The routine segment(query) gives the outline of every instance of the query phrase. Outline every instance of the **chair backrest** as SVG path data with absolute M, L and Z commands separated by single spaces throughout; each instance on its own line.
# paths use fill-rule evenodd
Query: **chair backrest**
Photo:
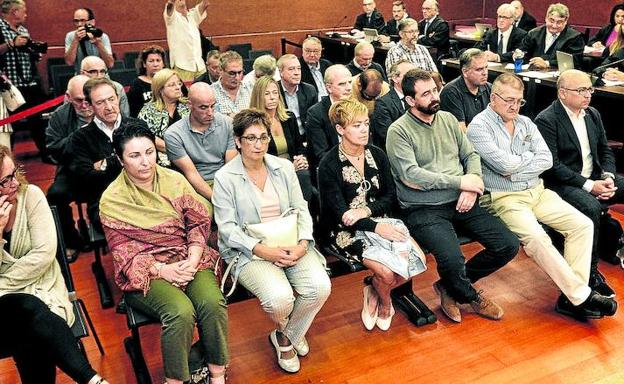
M 117 60 L 113 62 L 115 63 L 114 64 L 112 69 L 124 69 L 126 68 L 125 61 Z M 134 66 L 133 66 L 129 68 L 134 68 Z
M 124 55 L 124 59 L 125 67 L 129 69 L 132 68 L 136 68 L 136 63 L 140 54 L 140 52 L 126 52 Z
M 67 82 L 63 83 L 61 80 L 67 78 L 67 81 L 75 74 L 75 70 L 74 66 L 70 66 L 63 64 L 53 65 L 49 67 L 51 85 L 54 89 L 54 93 L 57 95 L 63 94 L 66 90 Z
M 250 43 L 243 43 L 241 44 L 233 44 L 228 47 L 228 50 L 230 50 L 238 52 L 243 58 L 243 59 L 248 58 L 249 52 L 252 48 L 252 44 Z
M 273 51 L 271 50 L 252 50 L 248 52 L 248 57 L 250 60 L 254 60 L 259 57 L 265 55 L 270 54 L 268 55 L 273 55 Z
M 72 300 L 72 294 L 75 298 L 75 288 L 73 279 L 67 258 L 66 254 L 66 250 L 64 240 L 57 209 L 54 205 L 49 208 L 51 209 L 55 225 L 56 234 L 57 240 L 57 244 L 56 259 L 59 265 L 66 284 L 67 289 L 70 295 L 70 300 Z
M 124 86 L 131 86 L 134 80 L 137 76 L 137 73 L 136 69 L 133 68 L 129 69 L 113 69 L 109 71 L 109 75 L 110 79 L 118 82 Z

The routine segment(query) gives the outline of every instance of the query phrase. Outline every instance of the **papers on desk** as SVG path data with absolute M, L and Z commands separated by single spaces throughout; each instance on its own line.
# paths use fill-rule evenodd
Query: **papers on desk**
M 505 67 L 505 69 L 512 70 L 515 68 L 514 63 L 508 63 Z M 523 64 L 522 66 L 522 70 L 525 71 L 529 69 L 530 64 Z
M 546 72 L 540 71 L 526 71 L 528 72 L 523 72 L 519 74 L 522 76 L 529 77 L 538 79 L 542 79 L 556 77 L 560 74 L 559 73 L 558 71 L 550 71 Z
M 605 47 L 597 48 L 590 46 L 585 46 L 584 49 L 584 54 L 589 55 L 594 54 L 597 56 L 602 55 L 603 51 L 604 51 Z
M 498 62 L 488 62 L 488 67 L 498 67 L 503 65 L 502 63 Z
M 615 86 L 624 85 L 624 81 L 614 81 L 603 79 L 602 79 L 604 86 L 608 87 Z

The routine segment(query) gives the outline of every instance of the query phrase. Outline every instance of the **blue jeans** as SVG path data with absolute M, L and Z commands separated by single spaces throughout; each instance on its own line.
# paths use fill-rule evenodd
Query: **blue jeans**
M 456 202 L 433 206 L 421 206 L 404 210 L 404 221 L 414 239 L 424 248 L 431 252 L 436 260 L 438 273 L 443 287 L 458 303 L 467 303 L 476 299 L 478 295 L 472 284 L 478 280 L 494 272 L 505 265 L 516 256 L 519 249 L 519 240 L 502 222 L 475 203 L 472 209 L 464 213 L 457 212 L 455 208 Z M 466 262 L 464 256 L 461 251 L 456 229 L 461 233 L 482 244 L 486 248 Z

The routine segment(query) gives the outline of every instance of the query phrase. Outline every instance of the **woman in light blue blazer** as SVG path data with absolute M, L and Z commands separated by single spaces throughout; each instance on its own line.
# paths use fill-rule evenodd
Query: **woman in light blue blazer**
M 219 247 L 224 259 L 231 269 L 235 279 L 259 299 L 264 310 L 276 324 L 277 328 L 269 334 L 269 339 L 276 352 L 278 364 L 285 371 L 293 373 L 300 369 L 299 356 L 305 356 L 310 349 L 305 336 L 314 318 L 330 294 L 331 284 L 325 269 L 325 259 L 314 247 L 314 240 L 312 236 L 312 220 L 300 188 L 293 164 L 287 160 L 266 154 L 270 140 L 270 121 L 266 113 L 255 109 L 246 109 L 234 116 L 233 129 L 236 145 L 240 154 L 217 172 L 214 179 L 214 191 L 212 200 L 215 210 L 215 219 L 219 228 Z M 297 245 L 272 247 L 262 243 L 260 239 L 250 236 L 244 228 L 248 225 L 275 220 L 291 208 L 298 209 L 297 226 Z M 296 298 L 293 289 L 297 292 Z

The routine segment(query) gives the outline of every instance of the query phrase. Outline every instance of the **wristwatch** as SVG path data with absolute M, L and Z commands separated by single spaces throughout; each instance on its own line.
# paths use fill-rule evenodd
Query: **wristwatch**
M 101 164 L 100 169 L 101 171 L 105 171 L 107 168 L 107 164 L 106 159 L 104 159 Z
M 608 178 L 615 179 L 615 175 L 613 173 L 609 172 L 603 172 L 601 175 L 601 179 L 604 180 Z

